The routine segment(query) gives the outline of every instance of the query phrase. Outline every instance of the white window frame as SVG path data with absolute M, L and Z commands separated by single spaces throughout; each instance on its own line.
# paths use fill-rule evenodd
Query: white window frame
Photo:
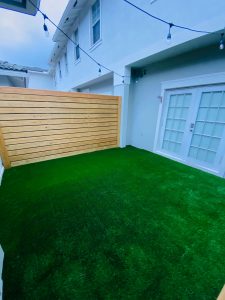
M 67 75 L 68 71 L 68 60 L 67 49 L 64 54 L 65 68 L 65 72 Z
M 160 151 L 159 146 L 160 137 L 161 131 L 161 123 L 164 111 L 164 100 L 167 93 L 175 89 L 181 89 L 198 87 L 205 86 L 211 86 L 225 84 L 225 72 L 218 73 L 208 74 L 197 76 L 176 80 L 166 81 L 161 83 L 161 97 L 160 95 L 161 101 L 159 107 L 157 122 L 156 129 L 153 152 L 165 156 L 169 158 L 183 163 L 183 160 L 178 158 L 171 155 L 166 155 Z M 191 163 L 184 162 L 187 165 L 193 166 L 195 167 L 214 174 L 218 176 L 225 177 L 225 155 L 224 157 L 219 172 L 215 172 L 206 168 L 200 166 L 189 164 Z
M 102 30 L 101 32 L 102 25 L 101 27 L 102 23 L 102 19 L 101 15 L 102 17 L 101 8 L 101 0 L 96 0 L 92 3 L 90 10 L 90 37 L 91 45 L 91 49 L 95 48 L 95 46 L 99 45 L 101 43 L 102 37 Z M 93 23 L 92 14 L 92 9 L 95 4 L 98 1 L 99 1 L 100 7 L 99 18 L 95 21 L 97 22 Z M 100 24 L 100 36 L 98 40 L 94 43 L 93 36 L 93 29 L 96 24 L 99 20 Z
M 61 66 L 61 62 L 59 59 L 58 63 L 58 67 L 59 77 L 61 80 L 62 76 L 62 71 Z
M 74 45 L 74 52 L 75 62 L 81 61 L 80 60 L 80 54 L 79 39 L 79 27 L 77 27 L 74 32 L 74 41 L 76 45 Z M 79 58 L 77 55 L 77 49 L 79 49 Z M 77 33 L 77 39 L 76 36 L 76 31 Z

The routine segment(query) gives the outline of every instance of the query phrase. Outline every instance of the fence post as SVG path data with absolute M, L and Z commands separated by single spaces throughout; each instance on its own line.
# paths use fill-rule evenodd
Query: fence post
M 117 138 L 117 142 L 119 148 L 120 146 L 120 142 L 121 126 L 121 106 L 122 98 L 120 95 L 118 98 L 118 127 Z
M 7 150 L 5 145 L 4 138 L 1 128 L 0 129 L 0 155 L 2 159 L 3 164 L 6 170 L 7 169 L 11 167 L 10 159 L 9 161 L 9 159 Z
M 3 263 L 4 253 L 1 247 L 1 244 L 0 247 L 0 300 L 2 300 L 3 288 L 2 275 Z

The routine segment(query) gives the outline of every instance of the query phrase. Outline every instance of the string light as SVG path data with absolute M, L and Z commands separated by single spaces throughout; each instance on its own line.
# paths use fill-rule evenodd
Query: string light
M 43 27 L 45 34 L 47 38 L 49 37 L 49 33 L 48 28 L 46 24 L 46 20 L 48 20 L 48 19 L 47 15 L 43 14 L 42 13 L 44 20 L 44 21 Z
M 175 25 L 172 23 L 170 23 L 169 26 L 169 31 L 167 37 L 167 42 L 169 42 L 170 44 L 172 37 L 171 32 L 171 28 Z
M 190 27 L 183 26 L 178 24 L 171 23 L 166 20 L 152 14 L 138 6 L 127 0 L 122 0 L 134 8 L 155 20 L 159 21 L 162 23 L 169 25 L 169 32 L 167 36 L 167 41 L 170 42 L 172 38 L 171 32 L 171 28 L 174 27 L 185 30 L 197 33 L 208 34 L 215 34 L 215 32 L 206 31 L 202 30 L 195 29 Z M 222 33 L 221 36 L 219 48 L 222 50 L 225 48 L 224 41 L 224 33 Z
M 221 38 L 219 46 L 219 49 L 222 50 L 224 49 L 224 33 L 221 33 Z
M 119 77 L 124 78 L 122 77 L 126 77 L 130 78 L 130 76 L 124 76 L 117 72 L 107 67 L 102 64 L 101 64 L 86 51 L 82 48 L 66 33 L 53 21 L 45 14 L 42 12 L 38 6 L 34 4 L 32 0 L 28 0 L 31 4 L 31 5 L 37 9 L 37 11 L 41 13 L 44 18 L 45 19 L 46 19 L 57 29 L 71 42 L 76 46 L 79 46 L 80 51 L 81 51 L 95 63 L 99 66 L 101 67 L 101 72 L 103 68 L 108 71 L 113 73 Z M 44 29 L 45 30 L 46 26 Z
M 99 71 L 99 76 L 101 76 L 101 71 L 102 73 L 101 66 L 102 65 L 98 64 L 99 68 L 98 73 Z
M 167 37 L 167 41 L 170 42 L 172 38 L 171 31 L 172 27 L 174 27 L 185 30 L 198 33 L 209 34 L 215 34 L 215 32 L 211 32 L 207 31 L 199 30 L 184 26 L 172 23 L 169 22 L 161 18 L 151 14 L 143 9 L 134 4 L 127 0 L 121 0 L 123 1 L 140 11 L 152 18 L 161 22 L 165 24 L 169 25 L 169 31 Z M 28 0 L 42 15 L 44 18 L 44 23 L 43 27 L 47 37 L 48 36 L 49 36 L 48 28 L 45 22 L 47 20 L 65 36 L 67 37 L 67 39 L 71 41 L 74 45 L 78 46 L 78 44 L 72 40 L 70 36 L 66 33 L 50 19 L 49 19 L 47 15 L 42 12 L 33 2 L 32 0 Z M 101 64 L 86 51 L 82 48 L 79 45 L 79 49 L 94 62 L 99 66 L 99 74 L 101 74 L 103 68 L 108 71 L 113 73 L 118 76 L 122 78 L 122 83 L 124 83 L 124 78 L 126 77 L 130 78 L 130 76 L 122 75 L 115 71 Z M 222 33 L 221 36 L 219 47 L 222 51 L 224 48 L 224 33 Z

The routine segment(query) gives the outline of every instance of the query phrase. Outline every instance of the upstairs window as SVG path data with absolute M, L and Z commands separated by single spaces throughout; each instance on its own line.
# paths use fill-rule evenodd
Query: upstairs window
M 100 0 L 97 0 L 93 5 L 91 11 L 91 21 L 92 29 L 91 27 L 92 37 L 92 43 L 93 45 L 97 43 L 100 39 L 101 36 L 100 31 L 101 27 L 100 29 Z
M 58 64 L 59 78 L 62 78 L 62 73 L 61 66 L 61 62 L 59 60 Z
M 80 55 L 79 40 L 79 34 L 78 27 L 75 31 L 74 36 L 74 40 L 76 45 L 75 46 L 74 53 L 75 51 L 75 60 L 79 60 L 80 59 Z
M 68 60 L 67 53 L 66 51 L 64 55 L 65 65 L 65 72 L 68 73 Z

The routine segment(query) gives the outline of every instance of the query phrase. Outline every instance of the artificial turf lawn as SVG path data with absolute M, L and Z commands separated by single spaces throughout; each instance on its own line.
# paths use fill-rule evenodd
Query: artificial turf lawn
M 124 149 L 114 149 L 14 168 L 5 172 L 0 190 L 0 242 L 5 252 L 4 274 L 3 272 L 5 300 L 35 299 L 69 299 L 116 299 L 192 299 L 216 299 L 225 281 L 225 180 L 202 172 L 145 151 L 128 147 Z

